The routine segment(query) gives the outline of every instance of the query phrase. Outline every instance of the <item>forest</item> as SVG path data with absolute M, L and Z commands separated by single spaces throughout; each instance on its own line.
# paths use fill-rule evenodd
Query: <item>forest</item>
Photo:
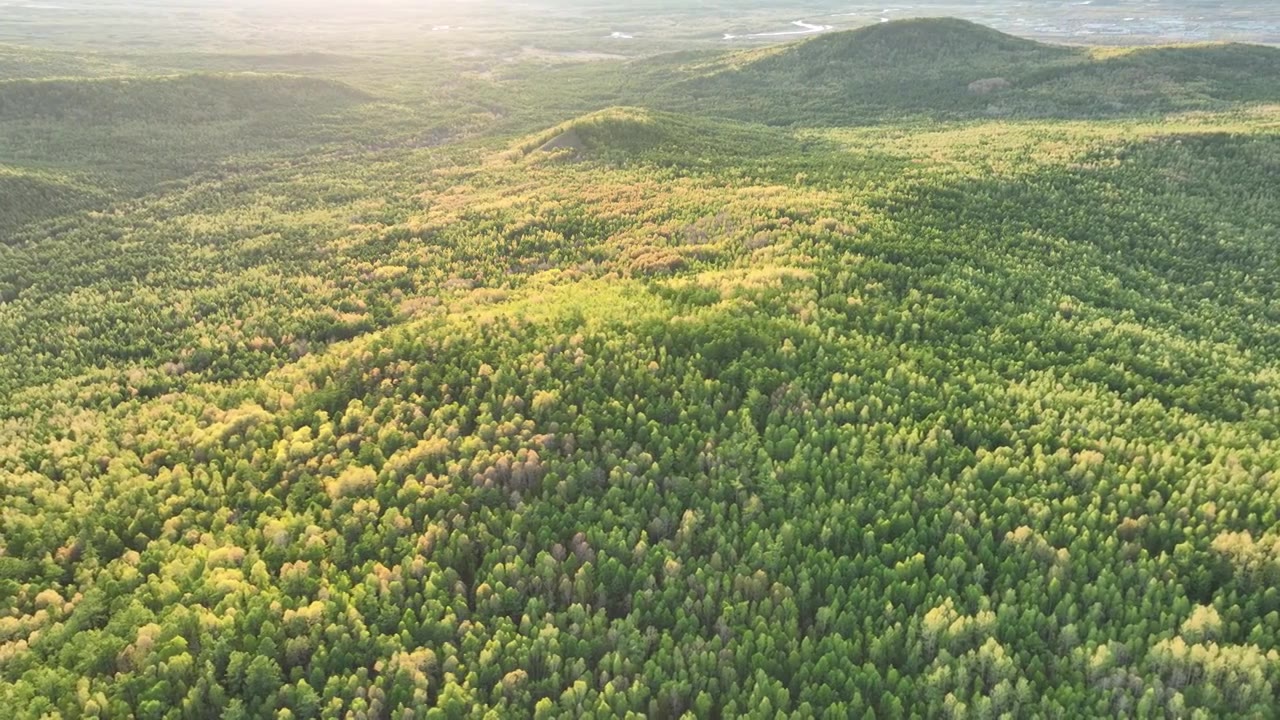
M 1280 48 L 1242 43 L 1102 48 L 1045 44 L 952 18 L 885 22 L 793 42 L 604 58 L 531 51 L 493 63 L 450 46 L 235 52 L 0 46 L 0 712 L 19 719 L 738 718 L 1270 718 L 1280 707 Z

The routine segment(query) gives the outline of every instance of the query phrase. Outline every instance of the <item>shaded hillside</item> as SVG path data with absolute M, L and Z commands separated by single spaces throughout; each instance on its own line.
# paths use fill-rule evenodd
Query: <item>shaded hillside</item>
M 110 195 L 128 195 L 149 190 L 157 184 L 201 173 L 218 173 L 221 166 L 233 158 L 259 156 L 259 161 L 314 149 L 368 132 L 368 121 L 361 111 L 373 98 L 341 83 L 295 76 L 247 74 L 196 74 L 179 76 L 82 79 L 15 80 L 0 82 L 0 162 L 19 170 L 82 177 Z M 31 219 L 48 213 L 14 213 L 5 225 L 14 227 L 19 217 Z M 12 204 L 31 194 L 24 191 Z
M 1280 48 L 1240 44 L 1207 44 L 1126 49 L 1121 51 L 1092 51 L 1085 60 L 1066 68 L 1050 68 L 1018 78 L 1014 89 L 998 99 L 995 109 L 1024 115 L 1080 117 L 1226 109 L 1236 105 L 1280 102 Z
M 122 64 L 96 55 L 86 54 L 79 55 L 75 54 L 8 45 L 0 45 L 0 81 L 24 78 L 62 77 L 69 76 L 89 77 L 122 73 L 125 69 Z
M 952 19 L 924 19 L 892 22 L 825 36 L 781 48 L 730 55 L 710 62 L 682 64 L 658 91 L 636 90 L 654 105 L 777 125 L 809 124 L 836 125 L 909 117 L 942 119 L 991 116 L 1046 117 L 1136 116 L 1187 110 L 1218 110 L 1236 103 L 1280 101 L 1280 49 L 1245 45 L 1172 46 L 1117 53 L 1049 45 L 1007 35 L 969 22 Z M 673 74 L 650 65 L 646 81 Z
M 75 206 L 91 203 L 102 199 L 102 193 L 97 189 L 55 174 L 27 171 L 0 166 L 0 241 L 4 233 L 29 221 L 54 215 Z
M 140 78 L 19 80 L 0 82 L 0 120 L 72 121 L 88 124 L 126 121 L 201 122 L 233 119 L 242 115 L 284 112 L 327 113 L 366 100 L 367 96 L 354 89 L 335 82 L 295 76 L 248 74 L 193 74 L 167 77 Z

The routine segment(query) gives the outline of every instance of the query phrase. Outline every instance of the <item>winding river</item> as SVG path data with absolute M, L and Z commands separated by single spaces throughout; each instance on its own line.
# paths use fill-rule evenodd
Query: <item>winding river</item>
M 799 30 L 737 35 L 726 33 L 722 39 L 726 40 L 764 38 L 803 35 L 825 32 L 833 29 L 833 26 L 812 24 L 798 19 L 791 24 L 802 29 Z

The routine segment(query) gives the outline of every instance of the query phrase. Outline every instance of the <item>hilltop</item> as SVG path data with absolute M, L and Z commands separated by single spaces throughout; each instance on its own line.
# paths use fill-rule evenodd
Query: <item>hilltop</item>
M 604 156 L 657 150 L 673 143 L 682 145 L 692 138 L 706 135 L 706 129 L 717 126 L 714 122 L 690 118 L 670 113 L 662 113 L 639 108 L 613 107 L 579 117 L 523 140 L 516 147 L 517 153 L 527 156 L 534 151 L 553 154 L 562 151 L 575 158 L 596 155 Z
M 1026 117 L 1108 117 L 1141 116 L 1187 110 L 1216 110 L 1247 102 L 1266 102 L 1280 99 L 1280 48 L 1244 45 L 1175 46 L 1111 52 L 1052 45 L 1011 36 L 973 23 L 954 19 L 917 19 L 891 22 L 823 36 L 779 48 L 751 51 L 703 62 L 677 61 L 674 67 L 644 76 L 648 79 L 668 75 L 675 79 L 643 95 L 656 106 L 778 125 L 836 125 L 907 118 Z
M 774 157 L 803 153 L 802 145 L 793 138 L 774 129 L 754 124 L 632 107 L 612 107 L 579 117 L 523 139 L 514 148 L 516 155 L 536 160 L 552 159 L 593 160 L 610 163 L 644 162 L 653 164 L 684 167 L 723 167 L 726 161 L 748 157 L 752 154 Z
M 952 70 L 945 64 L 954 63 L 970 67 L 996 68 L 1015 67 L 1026 61 L 1040 63 L 1072 54 L 1069 49 L 1014 36 L 971 22 L 954 18 L 924 18 L 900 20 L 877 24 L 854 30 L 819 35 L 797 46 L 763 59 L 756 64 L 757 68 L 786 70 L 788 65 L 799 65 L 806 69 L 817 69 L 818 62 L 829 62 L 848 65 L 871 69 L 884 68 L 915 75 L 930 72 L 942 75 Z

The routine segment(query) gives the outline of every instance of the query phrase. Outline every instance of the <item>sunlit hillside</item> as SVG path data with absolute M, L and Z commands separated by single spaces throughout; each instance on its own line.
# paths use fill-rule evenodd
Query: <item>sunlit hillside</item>
M 1260 718 L 1274 715 L 1280 679 L 1280 51 L 1263 45 L 1209 44 L 1111 49 L 1043 43 L 954 19 L 878 22 L 780 45 L 728 40 L 606 58 L 515 30 L 501 47 L 362 45 L 355 27 L 342 47 L 218 48 L 0 49 L 0 708 L 12 718 L 986 718 Z M 558 22 L 587 10 L 557 4 Z

